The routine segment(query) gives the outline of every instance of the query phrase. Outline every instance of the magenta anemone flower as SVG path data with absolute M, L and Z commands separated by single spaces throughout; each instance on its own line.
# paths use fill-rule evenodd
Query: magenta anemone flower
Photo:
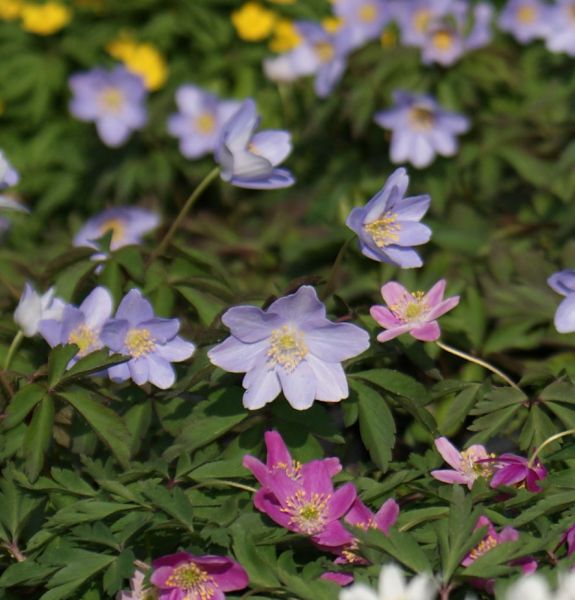
M 454 469 L 450 470 L 437 470 L 431 471 L 431 475 L 436 479 L 445 483 L 458 484 L 466 484 L 470 490 L 475 480 L 480 477 L 487 478 L 493 474 L 494 467 L 484 460 L 491 459 L 496 455 L 490 455 L 482 445 L 472 445 L 467 449 L 460 452 L 444 437 L 440 437 L 435 440 L 435 445 L 438 451 L 444 459 Z
M 150 581 L 157 588 L 159 593 L 158 600 L 223 600 L 226 592 L 245 588 L 249 582 L 247 573 L 238 563 L 226 557 L 210 555 L 200 556 L 195 556 L 186 552 L 180 552 L 155 559 L 152 564 L 153 570 Z
M 346 586 L 350 584 L 354 581 L 354 576 L 350 574 L 341 572 L 330 572 L 328 571 L 321 575 L 320 579 L 332 582 L 342 587 Z
M 575 553 L 575 524 L 572 524 L 566 531 L 562 536 L 557 548 L 562 544 L 565 543 L 567 544 L 567 557 Z
M 283 471 L 277 471 L 267 478 L 267 485 L 259 490 L 254 497 L 255 506 L 281 526 L 291 531 L 310 536 L 312 541 L 321 546 L 341 546 L 349 540 L 349 533 L 338 520 L 347 513 L 356 497 L 356 489 L 352 483 L 346 484 L 334 491 L 330 466 L 323 461 L 312 461 L 301 466 L 301 477 L 297 481 L 291 478 Z
M 262 486 L 266 486 L 268 477 L 279 471 L 283 472 L 292 480 L 297 481 L 301 478 L 302 464 L 298 461 L 292 459 L 291 455 L 280 434 L 275 431 L 267 431 L 264 436 L 267 452 L 267 459 L 265 465 L 258 459 L 250 455 L 244 456 L 243 462 L 243 466 L 250 470 Z M 341 465 L 339 459 L 335 457 L 330 457 L 319 461 L 326 465 L 329 475 L 333 477 L 341 471 Z
M 377 341 L 384 342 L 406 333 L 419 340 L 428 342 L 437 340 L 440 336 L 441 331 L 436 319 L 455 307 L 459 302 L 459 296 L 455 296 L 444 299 L 446 281 L 442 278 L 426 293 L 419 291 L 410 294 L 400 283 L 390 282 L 381 287 L 381 293 L 387 306 L 376 305 L 371 307 L 370 314 L 386 331 L 381 332 L 377 337 Z
M 502 485 L 510 486 L 514 486 L 518 484 L 523 484 L 528 491 L 537 493 L 542 491 L 537 482 L 546 478 L 547 474 L 546 469 L 538 459 L 531 465 L 529 460 L 523 457 L 508 453 L 499 456 L 496 460 L 496 465 L 497 469 L 491 481 L 490 486 L 496 488 Z
M 517 540 L 519 536 L 519 532 L 515 529 L 509 526 L 504 527 L 501 532 L 497 532 L 492 522 L 486 516 L 480 516 L 474 528 L 474 531 L 482 527 L 487 527 L 487 533 L 482 539 L 465 557 L 460 563 L 464 566 L 469 566 L 480 557 L 500 544 L 503 543 Z

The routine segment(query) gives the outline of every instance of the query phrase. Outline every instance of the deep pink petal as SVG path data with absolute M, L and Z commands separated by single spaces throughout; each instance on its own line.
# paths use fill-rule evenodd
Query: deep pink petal
M 350 534 L 338 520 L 332 521 L 326 525 L 325 529 L 311 538 L 313 542 L 323 547 L 339 547 L 344 545 L 350 541 Z
M 469 484 L 469 479 L 456 471 L 450 470 L 435 470 L 430 472 L 431 476 L 440 481 L 451 484 Z
M 347 483 L 335 491 L 329 503 L 328 516 L 329 520 L 334 520 L 343 516 L 349 509 L 353 503 L 357 495 L 357 491 L 353 483 Z
M 519 532 L 512 527 L 506 525 L 502 530 L 496 537 L 497 541 L 501 543 L 504 542 L 516 541 L 519 537 Z
M 283 511 L 281 506 L 273 494 L 267 489 L 263 488 L 258 491 L 254 497 L 254 504 L 257 509 L 266 514 L 274 521 L 281 526 L 285 528 L 293 531 L 294 529 L 291 523 L 291 518 L 289 514 Z
M 495 473 L 491 481 L 490 486 L 492 488 L 496 488 L 502 485 L 511 486 L 524 480 L 527 474 L 525 466 L 511 465 L 500 469 Z
M 320 576 L 320 579 L 330 581 L 342 587 L 351 584 L 354 580 L 354 576 L 349 574 L 338 572 L 326 572 Z
M 355 526 L 362 525 L 367 526 L 374 517 L 372 511 L 363 503 L 359 497 L 356 498 L 351 507 L 343 519 L 348 523 Z
M 459 296 L 454 296 L 449 298 L 448 298 L 433 308 L 425 317 L 429 320 L 433 320 L 438 318 L 459 304 L 460 298 Z
M 267 465 L 270 469 L 280 464 L 287 465 L 288 467 L 292 465 L 292 457 L 280 434 L 276 431 L 267 431 L 264 435 L 265 442 L 267 450 Z
M 254 457 L 250 455 L 245 455 L 243 459 L 242 463 L 244 467 L 251 471 L 254 476 L 262 486 L 266 485 L 269 472 L 268 468 L 261 461 Z
M 379 333 L 376 339 L 380 342 L 385 342 L 390 340 L 401 335 L 410 331 L 414 327 L 410 324 L 405 324 Z
M 386 534 L 387 534 L 391 528 L 396 522 L 399 515 L 399 506 L 394 499 L 390 498 L 383 504 L 374 517 L 375 522 L 378 528 Z

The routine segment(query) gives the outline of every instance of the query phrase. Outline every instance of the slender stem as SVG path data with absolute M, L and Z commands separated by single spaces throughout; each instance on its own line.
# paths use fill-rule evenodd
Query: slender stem
M 5 543 L 1 544 L 18 562 L 22 562 L 26 560 L 26 556 L 22 553 L 15 542 L 11 543 Z
M 151 566 L 144 562 L 136 558 L 133 562 L 134 566 L 135 566 L 142 571 L 146 571 L 150 569 L 152 567 Z
M 325 300 L 330 297 L 337 287 L 337 279 L 340 271 L 340 267 L 347 249 L 354 238 L 354 235 L 346 240 L 340 249 L 337 255 L 332 267 L 324 288 L 321 294 L 321 299 Z
M 4 366 L 4 370 L 7 371 L 10 366 L 14 356 L 24 338 L 24 334 L 20 329 L 12 341 L 9 349 L 5 359 Z
M 447 345 L 437 340 L 436 344 L 442 349 L 454 355 L 483 367 L 497 375 L 509 385 L 517 390 L 521 391 L 520 387 L 506 375 L 501 371 L 489 363 L 485 361 Z
M 529 468 L 533 467 L 539 454 L 546 446 L 555 441 L 565 436 L 575 434 L 575 429 L 571 429 L 558 433 L 546 439 L 535 451 L 531 457 L 528 464 Z
M 146 266 L 148 266 L 164 251 L 177 230 L 196 201 L 213 180 L 217 178 L 220 172 L 220 168 L 216 167 L 205 177 L 191 194 L 182 208 L 166 234 L 159 244 L 152 253 L 149 258 Z
M 209 480 L 203 481 L 193 486 L 192 489 L 196 489 L 202 487 L 207 487 L 221 485 L 225 486 L 232 487 L 253 493 L 257 493 L 258 490 L 250 486 L 223 479 L 221 480 Z

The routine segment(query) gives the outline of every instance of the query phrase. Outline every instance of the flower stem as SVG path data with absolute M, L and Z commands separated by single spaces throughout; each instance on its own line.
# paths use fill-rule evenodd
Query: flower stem
M 522 391 L 517 384 L 501 371 L 489 363 L 485 361 L 447 345 L 437 340 L 436 344 L 442 349 L 450 353 L 463 359 L 476 364 L 494 373 L 512 387 L 520 391 Z
M 227 480 L 219 479 L 215 480 L 206 480 L 194 485 L 192 489 L 196 489 L 201 487 L 205 487 L 221 485 L 226 486 L 232 487 L 253 493 L 257 493 L 258 490 L 250 486 L 242 484 Z
M 20 329 L 12 341 L 10 346 L 4 362 L 4 370 L 7 371 L 10 366 L 14 356 L 24 338 L 24 334 Z
M 346 240 L 340 249 L 337 255 L 332 267 L 324 288 L 321 294 L 321 299 L 325 300 L 330 297 L 337 287 L 337 279 L 339 275 L 342 262 L 347 249 L 354 237 L 354 235 Z
M 159 244 L 152 253 L 149 258 L 146 266 L 148 266 L 164 251 L 177 230 L 196 201 L 213 180 L 217 178 L 220 172 L 220 168 L 216 167 L 205 177 L 191 194 L 182 208 L 166 234 Z
M 540 445 L 535 451 L 531 457 L 528 463 L 528 467 L 532 468 L 536 461 L 539 454 L 546 446 L 555 441 L 565 436 L 575 434 L 575 429 L 571 429 L 552 435 L 543 442 Z

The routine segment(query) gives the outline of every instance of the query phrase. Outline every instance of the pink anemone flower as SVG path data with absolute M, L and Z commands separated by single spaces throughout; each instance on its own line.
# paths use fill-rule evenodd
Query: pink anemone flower
M 538 459 L 531 465 L 529 459 L 509 453 L 500 455 L 497 459 L 496 464 L 497 470 L 490 484 L 491 488 L 496 488 L 501 485 L 512 486 L 519 484 L 524 485 L 527 490 L 531 492 L 538 493 L 542 491 L 537 482 L 546 478 L 547 474 L 546 469 Z

